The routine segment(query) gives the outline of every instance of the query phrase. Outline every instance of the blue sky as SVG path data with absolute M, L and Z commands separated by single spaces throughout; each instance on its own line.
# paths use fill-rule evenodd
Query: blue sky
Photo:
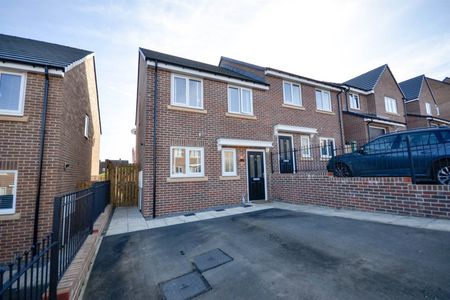
M 444 0 L 425 1 L 409 0 L 386 1 L 382 0 L 290 1 L 236 1 L 232 0 L 166 1 L 13 1 L 1 0 L 0 33 L 37 39 L 94 51 L 96 55 L 103 132 L 101 146 L 101 159 L 131 159 L 131 150 L 135 142 L 131 130 L 134 126 L 138 47 L 143 47 L 217 65 L 221 55 L 318 79 L 339 82 L 346 80 L 388 62 L 398 82 L 424 73 L 433 78 L 440 79 L 450 75 L 450 1 Z

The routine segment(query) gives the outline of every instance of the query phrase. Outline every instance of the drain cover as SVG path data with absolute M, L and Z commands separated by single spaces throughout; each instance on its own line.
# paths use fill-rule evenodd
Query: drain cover
M 209 284 L 203 276 L 198 272 L 194 271 L 173 279 L 160 283 L 159 286 L 163 299 L 170 300 L 179 300 L 190 299 L 197 296 L 210 290 L 211 288 Z
M 226 254 L 226 253 L 219 249 L 214 249 L 207 252 L 194 257 L 193 262 L 193 263 L 197 270 L 201 272 L 203 272 L 219 266 L 229 262 L 233 260 L 233 258 Z

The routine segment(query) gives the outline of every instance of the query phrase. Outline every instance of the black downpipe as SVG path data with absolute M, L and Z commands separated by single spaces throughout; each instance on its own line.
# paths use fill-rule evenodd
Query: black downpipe
M 44 97 L 43 98 L 43 107 L 41 119 L 40 141 L 39 160 L 39 165 L 38 176 L 36 201 L 35 206 L 34 226 L 33 235 L 33 245 L 36 245 L 38 240 L 39 215 L 40 207 L 41 189 L 43 168 L 43 164 L 45 140 L 47 109 L 49 82 L 48 68 L 46 65 L 45 70 Z
M 156 169 L 157 157 L 156 153 L 157 139 L 156 135 L 157 131 L 157 111 L 158 89 L 158 62 L 159 61 L 155 60 L 155 69 L 154 90 L 154 94 L 153 117 L 153 200 L 152 217 L 155 218 L 156 216 L 156 175 L 157 167 Z
M 343 128 L 342 113 L 340 95 L 342 94 L 343 90 L 341 89 L 337 94 L 338 107 L 339 123 L 340 135 L 341 145 L 341 149 L 343 155 L 345 151 L 343 132 Z

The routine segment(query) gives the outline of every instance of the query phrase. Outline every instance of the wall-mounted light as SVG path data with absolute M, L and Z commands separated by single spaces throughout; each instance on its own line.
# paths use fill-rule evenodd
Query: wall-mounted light
M 244 153 L 240 152 L 242 153 L 239 153 L 239 160 L 240 162 L 244 162 L 245 161 L 245 157 Z

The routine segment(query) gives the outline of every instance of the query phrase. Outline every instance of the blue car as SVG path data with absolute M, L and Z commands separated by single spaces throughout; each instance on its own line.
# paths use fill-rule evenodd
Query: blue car
M 336 176 L 341 177 L 374 176 L 414 176 L 419 181 L 431 181 L 448 185 L 450 184 L 450 128 L 446 127 L 431 128 L 410 130 L 380 136 L 365 145 L 355 152 L 347 154 L 335 156 L 331 158 L 327 165 L 327 170 Z

